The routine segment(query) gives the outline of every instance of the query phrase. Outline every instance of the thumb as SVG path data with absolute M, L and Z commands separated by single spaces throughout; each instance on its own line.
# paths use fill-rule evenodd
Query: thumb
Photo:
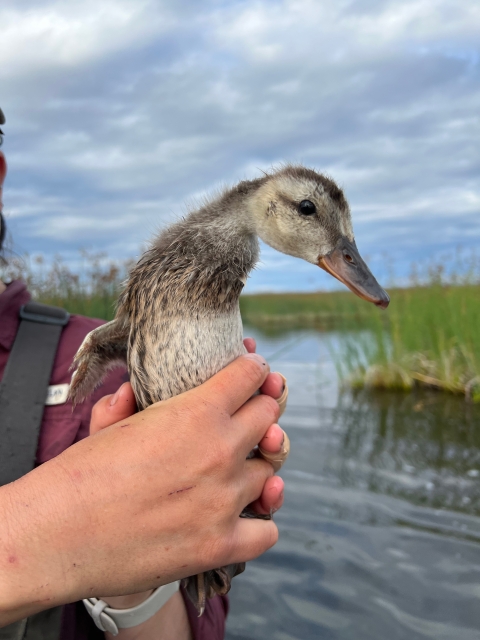
M 90 425 L 90 436 L 109 426 L 132 415 L 136 412 L 136 402 L 130 382 L 126 382 L 118 388 L 116 394 L 104 396 L 93 406 Z
M 253 352 L 239 357 L 200 386 L 186 393 L 194 394 L 202 400 L 211 403 L 215 403 L 217 407 L 226 412 L 231 416 L 259 389 L 264 382 L 270 370 L 268 364 L 263 357 Z

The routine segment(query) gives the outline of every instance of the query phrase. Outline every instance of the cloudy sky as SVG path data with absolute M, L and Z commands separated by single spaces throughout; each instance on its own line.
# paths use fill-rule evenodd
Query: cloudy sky
M 134 256 L 154 231 L 183 213 L 187 205 L 220 185 L 260 175 L 260 171 L 282 161 L 299 161 L 328 173 L 342 185 L 350 201 L 359 248 L 382 278 L 392 265 L 401 276 L 410 262 L 440 255 L 458 246 L 477 247 L 480 233 L 480 3 L 473 0 L 174 0 L 2 0 L 0 7 L 0 104 L 7 118 L 4 148 L 10 167 L 3 201 L 18 252 L 60 253 L 73 261 L 79 248 L 106 251 L 114 258 Z M 316 268 L 265 247 L 260 268 L 249 281 L 249 290 L 313 289 L 328 286 L 328 276 Z

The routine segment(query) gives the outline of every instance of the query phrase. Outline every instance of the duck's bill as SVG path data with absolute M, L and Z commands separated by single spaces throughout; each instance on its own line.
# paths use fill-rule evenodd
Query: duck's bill
M 361 298 L 374 304 L 384 309 L 388 307 L 390 300 L 389 296 L 379 284 L 360 255 L 354 241 L 350 242 L 347 238 L 341 238 L 336 247 L 331 253 L 324 257 L 318 259 L 318 265 L 348 287 L 351 291 Z

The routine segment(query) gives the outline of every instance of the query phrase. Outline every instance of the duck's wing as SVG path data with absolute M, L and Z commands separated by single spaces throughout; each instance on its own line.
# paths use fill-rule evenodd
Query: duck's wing
M 69 396 L 74 405 L 83 401 L 102 382 L 109 370 L 119 366 L 126 366 L 127 360 L 127 346 L 129 331 L 128 326 L 118 318 L 95 329 L 87 335 L 74 358 L 72 369 L 75 369 L 70 386 Z

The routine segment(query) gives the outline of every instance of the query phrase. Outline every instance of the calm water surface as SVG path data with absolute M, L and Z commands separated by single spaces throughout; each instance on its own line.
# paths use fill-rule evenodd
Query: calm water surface
M 292 441 L 292 453 L 282 475 L 286 482 L 285 506 L 276 516 L 281 540 L 275 548 L 248 566 L 246 572 L 234 580 L 227 637 L 231 640 L 341 640 L 480 640 L 480 407 L 465 403 L 462 399 L 429 392 L 406 395 L 386 393 L 351 393 L 340 390 L 330 351 L 341 341 L 341 336 L 293 331 L 274 340 L 247 329 L 245 334 L 257 337 L 258 351 L 271 360 L 272 369 L 281 371 L 289 378 L 289 406 L 281 421 Z

